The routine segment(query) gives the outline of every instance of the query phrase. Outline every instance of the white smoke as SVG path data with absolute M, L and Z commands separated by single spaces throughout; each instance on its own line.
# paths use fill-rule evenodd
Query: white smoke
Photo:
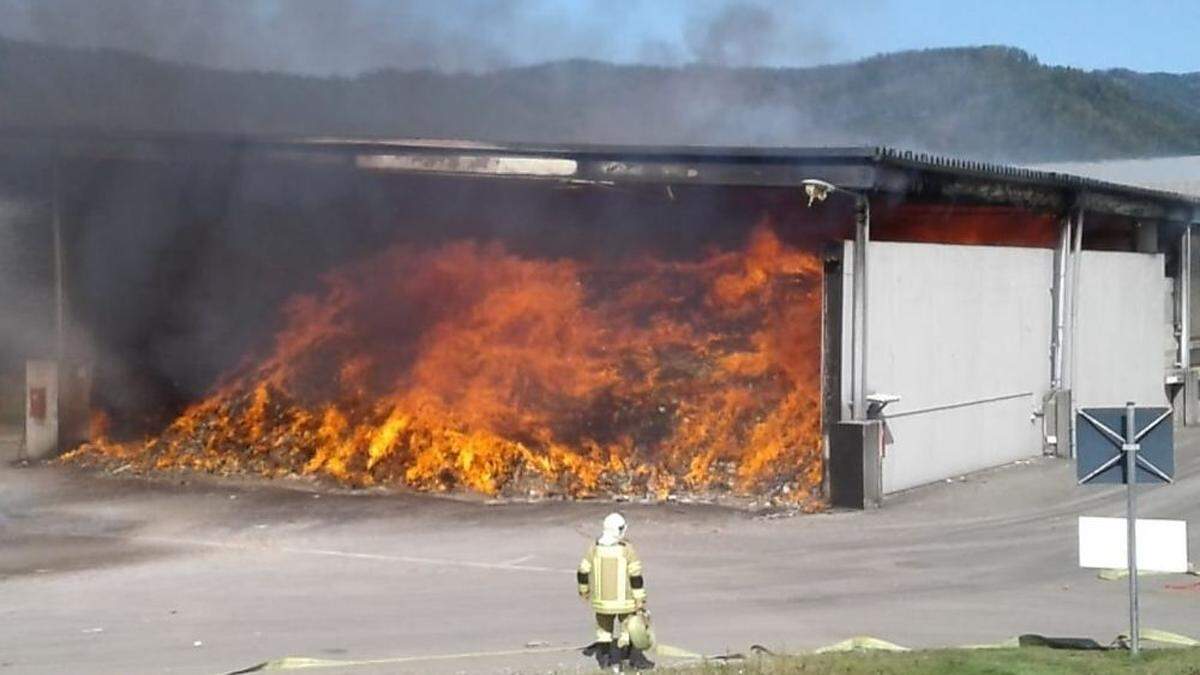
M 574 58 L 669 65 L 691 62 L 726 65 L 807 65 L 830 56 L 834 42 L 821 17 L 814 0 L 775 2 L 764 0 L 463 0 L 205 0 L 0 0 L 0 36 L 61 46 L 126 50 L 155 58 L 224 69 L 290 72 L 317 75 L 353 75 L 376 69 L 430 69 L 446 72 L 479 71 Z

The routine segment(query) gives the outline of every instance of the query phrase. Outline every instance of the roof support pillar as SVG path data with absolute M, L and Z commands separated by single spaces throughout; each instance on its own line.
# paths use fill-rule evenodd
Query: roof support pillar
M 1069 431 L 1069 443 L 1065 449 L 1060 443 L 1058 454 L 1064 457 L 1075 457 L 1076 435 L 1075 417 L 1078 386 L 1078 340 L 1080 271 L 1082 260 L 1082 237 L 1084 225 L 1084 211 L 1080 208 L 1075 210 L 1069 220 L 1073 220 L 1073 237 L 1069 268 L 1070 272 L 1069 289 L 1069 335 L 1066 352 L 1069 366 L 1065 368 L 1066 381 L 1063 388 L 1070 391 L 1070 409 L 1068 417 Z
M 852 378 L 853 406 L 852 415 L 855 420 L 866 420 L 867 352 L 867 318 L 868 304 L 867 300 L 868 248 L 870 240 L 870 207 L 868 198 L 863 195 L 856 195 L 856 207 L 855 230 L 852 320 Z
M 1182 378 L 1183 390 L 1182 421 L 1185 426 L 1200 424 L 1200 380 L 1193 371 L 1191 361 L 1191 342 L 1192 338 L 1191 299 L 1193 291 L 1192 271 L 1193 263 L 1193 246 L 1192 227 L 1189 223 L 1182 230 L 1179 245 L 1179 259 L 1176 300 L 1179 325 L 1177 345 L 1178 350 L 1177 361 Z

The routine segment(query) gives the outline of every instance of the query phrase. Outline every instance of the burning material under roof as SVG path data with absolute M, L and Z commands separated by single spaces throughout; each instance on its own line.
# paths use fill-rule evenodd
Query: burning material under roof
M 806 209 L 798 181 L 812 175 L 870 196 L 873 240 L 1048 247 L 1058 241 L 1060 215 L 1077 204 L 1095 213 L 1085 246 L 1101 246 L 1103 217 L 1113 222 L 1112 245 L 1124 247 L 1134 218 L 1173 219 L 1192 214 L 1192 205 L 1176 196 L 1046 174 L 868 149 L 530 147 L 441 142 L 86 137 L 67 144 L 63 183 L 78 186 L 64 211 L 88 215 L 77 227 L 96 246 L 78 252 L 97 277 L 75 288 L 89 333 L 119 373 L 97 376 L 100 408 L 90 441 L 66 455 L 68 461 L 114 467 L 324 477 L 352 486 L 380 485 L 504 496 L 735 495 L 820 506 L 823 434 L 832 420 L 847 418 L 845 334 L 842 242 L 853 237 L 853 199 L 832 199 L 820 208 Z M 112 265 L 110 241 L 143 242 L 152 236 L 165 243 L 129 265 Z M 23 137 L 4 145 L 14 157 L 41 158 L 45 141 Z M 94 189 L 100 165 L 106 182 Z
M 761 223 L 739 249 L 711 251 L 691 261 L 664 261 L 640 253 L 604 265 L 568 258 L 519 256 L 500 243 L 463 239 L 425 248 L 402 244 L 326 273 L 320 292 L 292 297 L 283 310 L 286 320 L 269 353 L 249 359 L 220 383 L 212 394 L 187 408 L 164 432 L 142 443 L 113 443 L 100 436 L 67 455 L 69 462 L 129 463 L 142 468 L 328 476 L 350 486 L 397 485 L 432 491 L 468 490 L 502 496 L 658 495 L 712 490 L 815 502 L 822 477 L 820 415 L 821 260 L 815 252 L 785 244 L 768 223 Z

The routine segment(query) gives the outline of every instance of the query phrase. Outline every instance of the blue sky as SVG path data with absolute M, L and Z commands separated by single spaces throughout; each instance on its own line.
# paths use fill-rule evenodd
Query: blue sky
M 1122 67 L 1145 71 L 1200 72 L 1200 0 L 829 0 L 822 2 L 779 0 L 757 4 L 774 10 L 783 23 L 778 32 L 795 34 L 801 40 L 823 37 L 826 44 L 822 54 L 801 49 L 765 55 L 767 65 L 807 65 L 813 62 L 850 60 L 898 50 L 985 44 L 1003 44 L 1023 48 L 1047 63 L 1092 69 Z M 546 10 L 577 14 L 585 24 L 591 21 L 607 25 L 620 49 L 619 60 L 636 60 L 638 45 L 651 38 L 678 46 L 686 44 L 687 25 L 697 6 L 714 7 L 731 3 L 679 0 L 567 0 L 547 3 Z M 612 18 L 614 6 L 625 7 L 624 23 Z
M 873 3 L 879 7 L 858 8 L 834 21 L 847 57 L 859 57 L 873 53 L 905 49 L 972 44 L 1005 44 L 1020 47 L 1038 56 L 1043 62 L 1091 69 L 1121 67 L 1144 71 L 1200 72 L 1200 0 L 1005 0 L 913 0 Z
M 67 45 L 117 47 L 158 57 L 226 68 L 280 70 L 319 74 L 349 74 L 386 67 L 476 71 L 567 58 L 674 64 L 702 61 L 742 65 L 801 66 L 844 61 L 905 49 L 990 44 L 1012 45 L 1027 50 L 1046 63 L 1087 68 L 1125 67 L 1140 71 L 1200 72 L 1200 0 L 631 0 L 0 0 L 0 35 Z

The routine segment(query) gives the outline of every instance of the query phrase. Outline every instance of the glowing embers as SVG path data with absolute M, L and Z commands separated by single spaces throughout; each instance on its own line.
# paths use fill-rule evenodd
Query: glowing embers
M 882 204 L 875 208 L 872 237 L 879 240 L 954 244 L 1054 248 L 1059 232 L 1059 225 L 1053 213 L 1040 213 L 1014 207 L 988 206 L 975 206 L 959 204 L 917 204 L 905 202 L 900 204 Z
M 787 246 L 766 226 L 760 226 L 741 250 L 718 252 L 692 262 L 667 262 L 643 257 L 605 265 L 521 257 L 499 245 L 462 241 L 423 251 L 401 246 L 326 274 L 322 293 L 293 298 L 284 309 L 286 324 L 266 357 L 230 374 L 212 395 L 190 407 L 156 438 L 136 447 L 93 442 L 72 453 L 73 459 L 118 459 L 149 468 L 186 468 L 217 472 L 327 475 L 351 485 L 394 484 L 434 491 L 462 489 L 514 496 L 620 494 L 720 491 L 807 500 L 820 482 L 819 380 L 822 266 L 816 253 Z

